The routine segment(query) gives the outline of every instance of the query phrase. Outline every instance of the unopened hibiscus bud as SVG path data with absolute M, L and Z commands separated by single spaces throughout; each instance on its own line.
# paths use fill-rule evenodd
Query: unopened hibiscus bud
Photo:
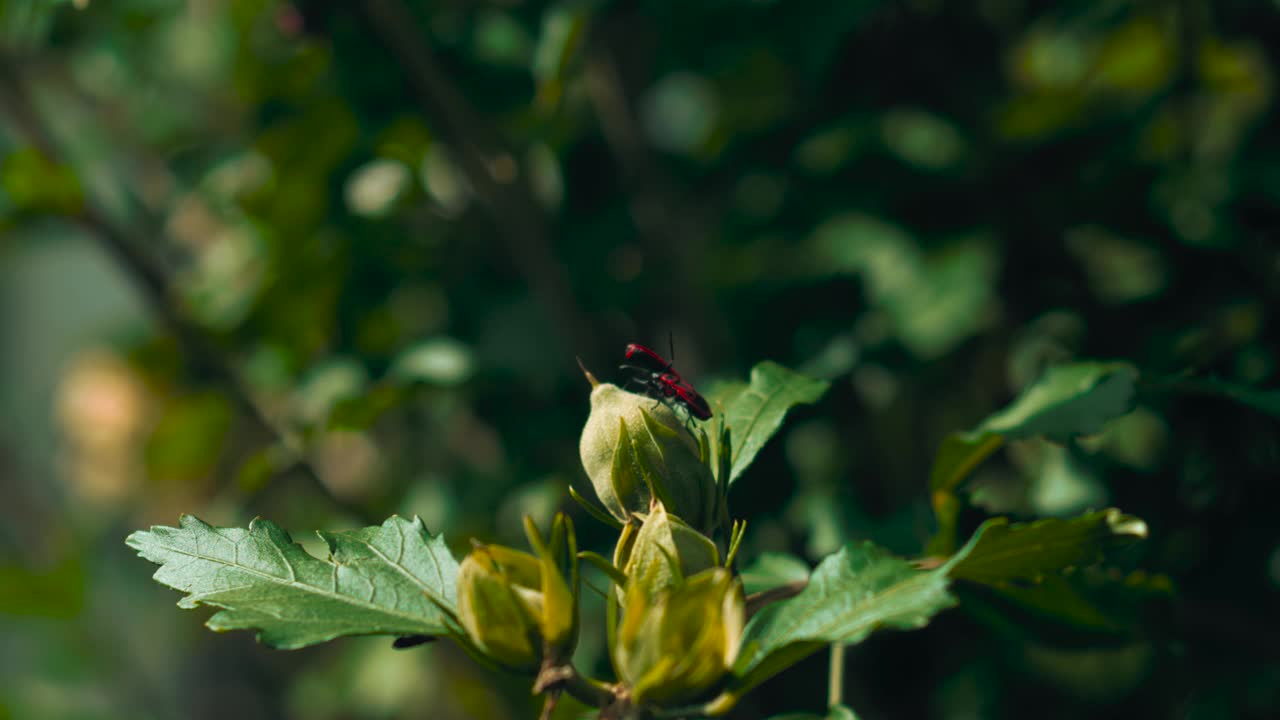
M 543 540 L 531 522 L 526 519 L 526 527 L 535 555 L 496 545 L 478 545 L 460 564 L 458 576 L 458 619 L 475 648 L 502 666 L 521 672 L 535 672 L 549 655 L 558 662 L 571 656 L 577 633 L 577 592 L 576 547 L 571 524 L 565 516 L 557 515 L 549 544 Z M 567 564 L 569 579 L 564 575 Z
M 680 584 L 651 595 L 640 586 L 629 584 L 622 619 L 613 651 L 614 664 L 620 678 L 631 690 L 633 701 L 640 706 L 671 707 L 687 704 L 712 691 L 729 670 L 737 657 L 742 636 L 745 614 L 742 587 L 727 569 L 716 567 L 691 577 Z
M 650 595 L 680 583 L 685 578 L 720 564 L 720 555 L 714 542 L 668 512 L 660 502 L 644 519 L 634 538 L 622 537 L 615 553 L 615 565 L 623 570 L 629 587 L 636 585 L 643 586 Z
M 647 513 L 653 500 L 662 500 L 668 510 L 703 532 L 712 533 L 717 515 L 717 487 L 708 464 L 704 459 L 698 443 L 673 410 L 651 398 L 627 392 L 612 384 L 602 383 L 595 386 L 591 395 L 591 412 L 580 439 L 580 453 L 584 468 L 605 508 L 620 521 L 627 522 L 633 513 Z

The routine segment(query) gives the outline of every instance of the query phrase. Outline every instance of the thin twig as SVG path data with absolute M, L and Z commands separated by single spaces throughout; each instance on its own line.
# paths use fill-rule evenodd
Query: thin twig
M 289 451 L 293 457 L 293 464 L 279 472 L 296 470 L 310 481 L 317 491 L 338 508 L 367 522 L 374 520 L 367 513 L 335 496 L 306 457 L 301 443 L 295 434 L 274 422 L 260 404 L 233 362 L 199 324 L 187 316 L 175 295 L 167 268 L 144 249 L 143 243 L 110 219 L 86 191 L 81 210 L 69 218 L 88 232 L 132 278 L 151 308 L 184 349 L 190 362 L 204 370 L 213 380 L 227 391 L 229 397 L 260 434 Z M 0 60 L 0 99 L 17 128 L 53 164 L 65 164 L 58 145 L 38 116 L 38 111 L 13 58 L 3 56 Z M 148 230 L 147 235 L 157 238 L 162 234 L 156 230 Z

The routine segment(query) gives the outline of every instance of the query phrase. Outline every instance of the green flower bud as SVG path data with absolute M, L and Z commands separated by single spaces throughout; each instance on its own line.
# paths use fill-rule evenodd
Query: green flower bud
M 694 529 L 677 517 L 667 512 L 663 504 L 657 503 L 652 512 L 644 517 L 643 523 L 631 538 L 625 531 L 615 552 L 615 565 L 622 569 L 627 578 L 628 586 L 637 585 L 643 586 L 649 594 L 654 594 L 665 588 L 677 585 L 686 578 L 707 569 L 720 565 L 720 555 L 714 542 Z
M 548 657 L 557 663 L 571 655 L 577 634 L 577 586 L 576 545 L 571 524 L 565 516 L 557 514 L 549 544 L 543 540 L 530 519 L 526 518 L 526 529 L 537 556 L 497 545 L 478 545 L 460 564 L 457 582 L 458 594 L 457 617 L 473 645 L 482 653 L 503 666 L 522 672 L 535 672 Z M 570 574 L 567 580 L 562 566 L 567 565 Z
M 631 688 L 633 700 L 639 705 L 670 707 L 689 703 L 708 693 L 728 672 L 738 654 L 745 620 L 745 609 L 741 585 L 727 569 L 716 567 L 691 577 L 683 583 L 651 595 L 639 584 L 628 584 L 624 611 L 613 651 L 614 664 L 620 678 Z
M 671 512 L 683 518 L 694 527 L 710 534 L 717 519 L 717 486 L 697 441 L 670 408 L 647 397 L 627 392 L 612 384 L 602 383 L 595 386 L 591 395 L 592 409 L 580 439 L 580 454 L 584 468 L 605 508 L 620 521 L 627 522 L 632 513 L 647 513 L 654 498 L 662 501 Z
M 542 639 L 538 621 L 542 614 L 540 586 L 540 567 L 537 559 L 530 555 L 498 546 L 481 546 L 474 549 L 460 564 L 457 581 L 458 593 L 458 619 L 477 648 L 487 656 L 500 664 L 517 671 L 532 672 L 540 666 L 542 654 Z

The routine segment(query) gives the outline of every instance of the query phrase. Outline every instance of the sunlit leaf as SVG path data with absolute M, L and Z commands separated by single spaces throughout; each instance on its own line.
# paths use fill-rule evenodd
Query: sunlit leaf
M 1133 408 L 1137 370 L 1126 363 L 1081 362 L 1051 367 L 1006 408 L 990 416 L 973 431 L 966 433 L 954 433 L 944 439 L 930 474 L 931 497 L 940 530 L 930 544 L 929 552 L 946 555 L 955 547 L 955 524 L 959 511 L 959 501 L 954 491 L 973 469 L 1007 440 L 1041 436 L 1059 442 L 1081 435 L 1094 434 L 1101 431 L 1105 422 L 1125 414 Z
M 708 394 L 713 409 L 722 415 L 730 430 L 732 439 L 730 483 L 737 479 L 750 464 L 768 439 L 777 431 L 787 412 L 796 405 L 815 403 L 830 387 L 828 382 L 807 377 L 769 361 L 754 366 L 749 383 L 728 383 L 713 388 Z
M 921 570 L 872 543 L 848 545 L 824 560 L 814 571 L 805 590 L 796 596 L 767 606 L 751 619 L 744 632 L 742 650 L 733 670 L 735 689 L 745 691 L 827 644 L 837 642 L 852 644 L 860 642 L 879 628 L 912 629 L 923 627 L 933 615 L 954 605 L 956 601 L 948 590 L 950 569 L 967 555 L 968 546 L 946 564 L 933 570 Z
M 178 528 L 158 526 L 131 534 L 126 542 L 143 557 L 162 566 L 154 574 L 155 581 L 187 593 L 178 606 L 191 609 L 203 604 L 222 608 L 206 622 L 213 631 L 256 629 L 261 642 L 276 648 L 293 649 L 349 635 L 376 634 L 409 635 L 436 635 L 446 632 L 446 617 L 437 604 L 453 607 L 457 564 L 441 537 L 432 537 L 420 520 L 393 516 L 380 525 L 341 533 L 318 532 L 331 553 L 324 561 L 305 552 L 280 526 L 257 518 L 246 528 L 215 528 L 190 515 L 183 515 Z
M 977 539 L 965 557 L 952 567 L 952 578 L 994 584 L 1017 580 L 1039 580 L 1047 573 L 1100 561 L 1104 549 L 1147 537 L 1147 528 L 1144 521 L 1112 509 L 1087 513 L 1071 519 L 1048 518 L 1025 524 L 1010 524 L 1007 518 L 997 518 L 987 521 L 976 535 Z
M 741 570 L 740 577 L 743 583 L 745 593 L 749 595 L 791 583 L 805 581 L 809 576 L 810 570 L 809 563 L 788 553 L 762 553 L 752 563 Z

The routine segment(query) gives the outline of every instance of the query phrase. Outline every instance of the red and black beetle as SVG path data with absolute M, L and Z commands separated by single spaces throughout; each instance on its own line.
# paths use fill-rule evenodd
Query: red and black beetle
M 712 411 L 706 400 L 674 370 L 673 365 L 654 351 L 640 344 L 633 343 L 626 346 L 624 357 L 626 361 L 620 367 L 635 373 L 629 381 L 638 385 L 642 393 L 659 401 L 671 401 L 686 408 L 692 417 L 703 421 L 712 418 Z

